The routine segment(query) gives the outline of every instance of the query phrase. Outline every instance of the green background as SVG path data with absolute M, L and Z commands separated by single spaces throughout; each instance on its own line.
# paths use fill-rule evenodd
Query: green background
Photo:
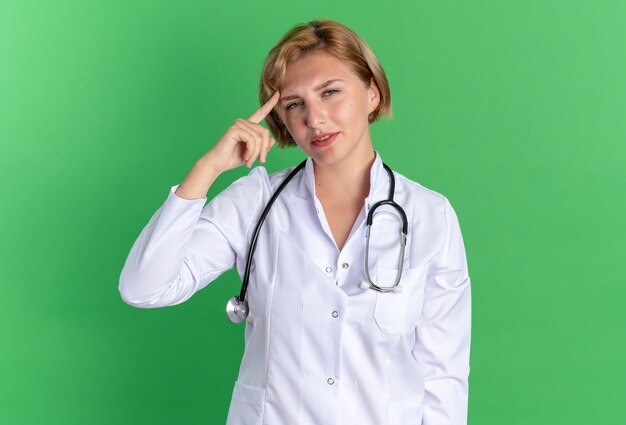
M 626 174 L 626 2 L 615 0 L 390 2 L 370 1 L 252 2 L 84 0 L 47 2 L 0 0 L 0 175 L 1 181 L 0 424 L 224 424 L 243 348 L 243 326 L 231 326 L 223 308 L 241 284 L 232 271 L 179 306 L 147 311 L 123 304 L 117 288 L 120 272 L 134 240 L 170 191 L 237 117 L 246 117 L 258 107 L 257 88 L 262 61 L 283 33 L 297 23 L 327 17 L 346 23 L 370 44 L 386 69 L 392 88 L 394 117 L 372 125 L 374 145 L 392 168 L 447 196 L 459 215 L 474 289 L 469 424 L 626 424 L 625 260 Z M 303 157 L 299 151 L 274 149 L 266 166 L 271 172 L 293 165 Z M 247 171 L 241 168 L 222 175 L 208 197 Z

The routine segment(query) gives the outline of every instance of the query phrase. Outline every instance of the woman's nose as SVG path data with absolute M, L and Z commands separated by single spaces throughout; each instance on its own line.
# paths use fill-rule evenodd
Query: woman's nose
M 306 113 L 307 126 L 313 128 L 318 127 L 324 124 L 326 120 L 326 112 L 322 105 L 312 104 L 309 102 L 307 106 L 307 115 Z

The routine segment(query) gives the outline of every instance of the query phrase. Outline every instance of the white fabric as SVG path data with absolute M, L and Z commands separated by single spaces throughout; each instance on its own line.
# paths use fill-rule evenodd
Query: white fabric
M 315 196 L 312 158 L 280 195 L 263 226 L 256 250 L 248 293 L 250 313 L 245 326 L 245 351 L 234 387 L 227 425 L 333 425 L 427 425 L 466 424 L 468 393 L 470 334 L 470 285 L 463 242 L 457 218 L 447 198 L 396 173 L 395 201 L 404 208 L 410 225 L 400 293 L 381 293 L 360 288 L 364 279 L 365 217 L 369 206 L 388 197 L 389 180 L 378 153 L 371 169 L 370 192 L 341 253 L 335 244 L 320 201 Z M 175 195 L 177 185 L 172 187 L 164 205 L 158 209 L 133 245 L 120 277 L 119 289 L 124 302 L 140 308 L 154 308 L 182 303 L 234 265 L 242 277 L 249 243 L 255 225 L 266 203 L 290 170 L 268 175 L 264 167 L 256 167 L 205 205 L 206 199 L 185 200 Z M 393 284 L 397 271 L 401 221 L 393 208 L 383 207 L 375 214 L 370 250 L 370 274 L 381 287 Z

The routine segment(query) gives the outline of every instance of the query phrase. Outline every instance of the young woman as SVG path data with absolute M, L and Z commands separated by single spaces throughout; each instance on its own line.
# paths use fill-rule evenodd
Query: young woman
M 201 157 L 181 184 L 172 187 L 164 205 L 156 212 L 133 245 L 121 275 L 119 287 L 124 302 L 144 309 L 180 304 L 233 266 L 244 279 L 250 243 L 256 240 L 246 295 L 230 306 L 229 317 L 246 321 L 245 349 L 228 416 L 228 425 L 283 424 L 370 424 L 374 425 L 465 424 L 467 411 L 470 337 L 470 283 L 462 237 L 455 212 L 445 197 L 387 169 L 373 147 L 369 125 L 392 110 L 386 74 L 371 50 L 353 31 L 335 21 L 313 21 L 290 30 L 270 52 L 263 68 L 259 93 L 262 106 L 247 119 L 237 119 L 210 151 Z M 259 124 L 264 118 L 280 146 L 297 145 L 308 157 L 302 168 L 293 168 L 269 175 L 264 167 L 256 167 L 205 205 L 207 191 L 220 173 L 244 164 L 250 168 L 258 158 L 264 164 L 275 139 Z M 291 178 L 274 201 L 256 238 L 255 231 L 263 210 L 288 174 Z

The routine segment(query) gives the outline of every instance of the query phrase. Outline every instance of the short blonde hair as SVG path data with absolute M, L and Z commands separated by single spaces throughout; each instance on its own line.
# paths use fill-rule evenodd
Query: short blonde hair
M 330 20 L 315 20 L 305 24 L 297 25 L 287 32 L 270 51 L 267 57 L 262 70 L 259 88 L 259 98 L 261 105 L 267 102 L 273 93 L 281 87 L 285 77 L 288 66 L 307 54 L 314 52 L 324 52 L 330 54 L 339 59 L 349 67 L 368 86 L 373 79 L 380 92 L 380 101 L 378 107 L 367 117 L 370 124 L 379 119 L 383 115 L 391 117 L 391 95 L 388 81 L 385 73 L 379 61 L 368 45 L 355 33 L 343 24 Z M 296 145 L 275 108 L 265 119 L 270 130 L 274 135 L 278 144 L 281 148 Z

